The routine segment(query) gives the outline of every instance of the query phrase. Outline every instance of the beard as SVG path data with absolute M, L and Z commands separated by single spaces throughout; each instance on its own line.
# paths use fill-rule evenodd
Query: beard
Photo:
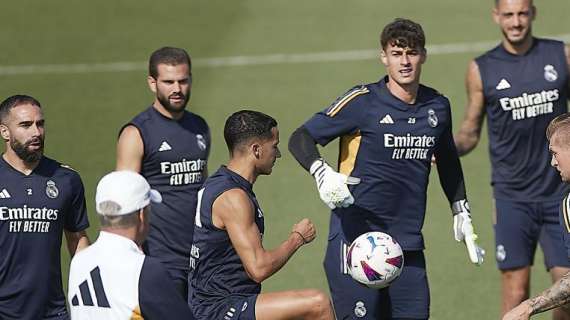
M 23 144 L 16 140 L 10 141 L 10 147 L 16 154 L 20 159 L 26 163 L 34 163 L 40 160 L 43 156 L 44 140 L 40 138 L 32 139 L 27 141 Z M 30 150 L 29 148 L 32 143 L 37 143 L 38 141 L 40 144 L 40 148 L 36 150 Z
M 512 40 L 508 37 L 508 33 L 504 31 L 502 31 L 504 37 L 511 45 L 516 46 L 523 44 L 529 37 L 531 37 L 532 32 L 532 28 L 529 26 L 525 33 L 524 33 L 520 39 Z
M 164 96 L 159 93 L 157 95 L 157 99 L 166 110 L 172 113 L 178 113 L 183 112 L 189 100 L 190 95 L 190 91 L 185 95 L 182 93 L 170 96 L 178 96 L 182 98 L 182 102 L 174 105 L 170 103 L 169 97 Z

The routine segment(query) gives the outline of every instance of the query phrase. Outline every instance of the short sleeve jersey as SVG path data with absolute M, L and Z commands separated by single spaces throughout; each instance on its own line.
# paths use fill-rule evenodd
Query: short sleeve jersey
M 188 270 L 188 263 L 190 255 L 189 249 L 192 242 L 193 221 L 196 204 L 196 194 L 206 177 L 207 167 L 207 161 L 210 149 L 210 131 L 205 121 L 197 115 L 185 110 L 183 117 L 177 121 L 164 116 L 151 106 L 133 119 L 128 125 L 133 125 L 139 130 L 144 146 L 144 154 L 142 162 L 141 174 L 145 177 L 153 189 L 158 190 L 162 195 L 163 199 L 162 203 L 151 205 L 152 215 L 150 232 L 145 245 L 146 253 L 166 263 L 169 268 Z
M 0 156 L 0 256 L 0 319 L 41 319 L 66 313 L 65 298 L 62 287 L 60 254 L 63 230 L 74 232 L 85 230 L 89 225 L 86 211 L 83 185 L 79 175 L 74 171 L 47 157 L 43 157 L 38 165 L 28 176 L 15 169 Z
M 189 320 L 193 319 L 191 312 L 186 302 L 178 293 L 165 268 L 157 259 L 145 256 L 134 241 L 119 235 L 102 231 L 94 244 L 78 253 L 72 260 L 69 277 L 68 302 L 70 306 L 71 316 L 74 320 L 89 319 L 107 319 L 111 320 L 130 319 L 180 319 Z
M 212 221 L 212 208 L 216 199 L 226 191 L 233 189 L 241 189 L 246 192 L 254 208 L 255 221 L 262 239 L 264 230 L 264 220 L 263 213 L 258 203 L 252 188 L 252 184 L 236 173 L 223 166 L 219 170 L 207 179 L 199 194 L 198 206 L 196 210 L 196 217 L 194 235 L 194 241 L 192 248 L 191 271 L 192 275 L 190 283 L 192 310 L 197 318 L 208 318 L 208 310 L 222 299 L 231 296 L 247 296 L 260 293 L 261 285 L 252 280 L 247 274 L 239 256 L 233 247 L 227 231 L 217 228 Z
M 431 165 L 432 156 L 440 144 L 447 144 L 456 153 L 451 132 L 451 117 L 449 100 L 434 90 L 420 84 L 415 104 L 407 104 L 391 94 L 387 86 L 388 77 L 384 77 L 379 82 L 355 87 L 339 98 L 328 108 L 316 114 L 303 125 L 318 143 L 323 146 L 336 138 L 340 138 L 339 172 L 360 178 L 360 184 L 349 187 L 355 199 L 355 206 L 365 209 L 373 215 L 369 222 L 371 230 L 382 230 L 389 233 L 407 250 L 421 250 L 424 246 L 421 231 L 424 221 L 426 205 L 426 193 Z
M 492 182 L 495 198 L 522 201 L 558 201 L 562 198 L 563 186 L 556 171 L 550 167 L 550 158 L 545 131 L 551 120 L 567 111 L 568 85 L 569 77 L 563 42 L 535 38 L 531 49 L 525 54 L 520 56 L 509 53 L 500 45 L 479 57 L 475 60 L 479 68 L 482 81 L 488 125 L 490 157 L 492 165 Z

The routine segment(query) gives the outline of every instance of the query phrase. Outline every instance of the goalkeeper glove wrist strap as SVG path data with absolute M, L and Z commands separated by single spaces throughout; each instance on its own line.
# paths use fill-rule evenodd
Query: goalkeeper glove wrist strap
M 323 167 L 326 163 L 323 158 L 318 158 L 318 159 L 314 161 L 311 165 L 309 170 L 310 174 L 314 176 L 317 171 Z
M 465 212 L 465 213 L 470 214 L 470 209 L 468 201 L 465 199 L 461 199 L 463 200 L 459 200 L 452 203 L 451 208 L 453 216 L 457 215 L 457 214 Z

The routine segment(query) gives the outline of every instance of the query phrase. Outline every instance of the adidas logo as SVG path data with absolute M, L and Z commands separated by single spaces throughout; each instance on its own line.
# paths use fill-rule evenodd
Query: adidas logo
M 503 90 L 511 88 L 511 86 L 509 82 L 505 79 L 503 79 L 505 78 L 501 79 L 499 83 L 497 84 L 496 89 L 499 90 Z
M 2 191 L 0 193 L 0 199 L 5 198 L 3 199 L 7 198 L 11 198 L 11 196 L 7 190 L 8 189 L 2 189 Z
M 72 306 L 79 306 L 81 305 L 86 306 L 96 306 L 100 308 L 111 308 L 107 298 L 100 274 L 100 270 L 97 265 L 90 273 L 91 278 L 91 282 L 93 285 L 93 290 L 90 289 L 90 285 L 88 280 L 83 281 L 79 286 L 80 298 L 76 293 L 72 298 Z M 91 293 L 94 292 L 96 300 L 95 302 Z
M 165 151 L 172 150 L 172 147 L 165 141 L 163 141 L 158 150 L 160 152 Z
M 394 122 L 392 118 L 388 113 L 387 115 L 382 118 L 379 123 L 382 124 L 394 124 Z

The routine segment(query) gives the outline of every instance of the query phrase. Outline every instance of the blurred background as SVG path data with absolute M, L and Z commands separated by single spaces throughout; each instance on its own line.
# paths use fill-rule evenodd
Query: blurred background
M 210 173 L 227 160 L 227 153 L 222 134 L 224 120 L 233 112 L 246 107 L 269 113 L 280 122 L 282 156 L 271 176 L 260 178 L 255 189 L 266 218 L 265 246 L 271 249 L 287 237 L 293 224 L 304 217 L 310 217 L 317 225 L 319 236 L 314 243 L 302 248 L 281 271 L 264 283 L 263 291 L 311 287 L 327 290 L 322 261 L 327 238 L 329 211 L 319 200 L 313 180 L 295 161 L 286 149 L 288 135 L 312 114 L 326 107 L 347 89 L 357 84 L 377 81 L 385 72 L 378 60 L 379 34 L 383 26 L 397 17 L 406 17 L 422 24 L 427 36 L 428 60 L 423 69 L 422 82 L 439 90 L 451 100 L 455 132 L 462 118 L 465 103 L 464 76 L 468 61 L 497 44 L 502 36 L 491 18 L 492 0 L 482 1 L 435 0 L 283 1 L 245 0 L 241 1 L 203 0 L 154 1 L 142 0 L 90 1 L 52 0 L 48 1 L 19 0 L 2 3 L 0 14 L 0 98 L 23 92 L 36 97 L 43 104 L 46 120 L 46 155 L 73 166 L 81 175 L 85 185 L 91 225 L 89 232 L 92 240 L 96 238 L 98 226 L 94 210 L 94 189 L 99 178 L 114 168 L 116 140 L 119 128 L 152 102 L 153 97 L 146 85 L 146 65 L 150 53 L 163 45 L 186 48 L 193 58 L 193 87 L 189 109 L 206 118 L 212 130 L 213 148 L 209 163 Z M 495 266 L 492 224 L 492 205 L 486 131 L 480 146 L 462 160 L 475 225 L 488 257 L 481 268 L 470 265 L 465 248 L 453 240 L 451 213 L 433 168 L 424 230 L 432 301 L 431 319 L 498 319 L 500 298 L 499 274 Z M 538 16 L 534 24 L 534 35 L 570 40 L 570 0 L 537 0 Z M 533 270 L 532 293 L 538 293 L 551 284 L 542 261 L 542 253 L 538 250 Z M 322 152 L 333 164 L 336 160 L 338 142 L 333 142 Z M 551 319 L 547 312 L 535 319 Z M 64 251 L 65 269 L 70 260 Z

